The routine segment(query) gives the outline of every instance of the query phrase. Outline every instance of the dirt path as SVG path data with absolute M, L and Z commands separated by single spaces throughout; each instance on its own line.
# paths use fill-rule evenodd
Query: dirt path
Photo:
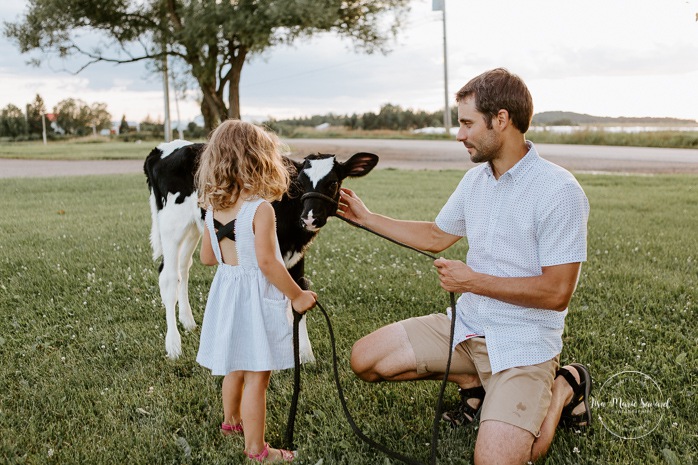
M 363 151 L 375 153 L 380 157 L 379 168 L 416 169 L 454 169 L 463 170 L 473 167 L 463 146 L 455 141 L 398 140 L 376 139 L 366 140 L 358 139 L 293 139 L 285 141 L 291 146 L 293 158 L 301 158 L 310 153 L 333 153 L 343 160 L 355 153 Z M 683 173 L 698 174 L 698 150 L 684 149 L 657 149 L 649 148 L 537 144 L 537 149 L 543 157 L 574 172 L 623 173 Z M 143 173 L 143 160 L 100 160 L 80 161 L 0 159 L 0 178 L 73 176 L 130 173 Z

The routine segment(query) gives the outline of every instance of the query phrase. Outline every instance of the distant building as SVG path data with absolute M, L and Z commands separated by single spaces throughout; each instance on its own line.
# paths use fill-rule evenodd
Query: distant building
M 445 127 L 423 127 L 425 128 L 415 129 L 410 132 L 417 134 L 445 134 L 446 132 Z M 455 136 L 458 132 L 459 127 L 451 127 L 450 130 L 450 134 Z
M 46 119 L 50 122 L 50 126 L 56 134 L 57 133 L 63 135 L 65 134 L 65 130 L 58 125 L 56 121 L 57 121 L 57 115 L 54 113 L 46 113 Z

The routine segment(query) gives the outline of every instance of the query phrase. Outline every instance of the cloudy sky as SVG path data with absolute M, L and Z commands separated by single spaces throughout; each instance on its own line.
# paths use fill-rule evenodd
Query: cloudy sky
M 448 94 L 453 95 L 466 81 L 485 70 L 503 66 L 525 78 L 533 95 L 536 112 L 562 110 L 605 116 L 647 116 L 698 119 L 698 0 L 587 0 L 583 2 L 552 0 L 447 0 Z M 355 53 L 350 42 L 325 35 L 287 47 L 279 47 L 249 61 L 242 70 L 241 101 L 243 116 L 249 119 L 281 118 L 325 113 L 347 114 L 378 110 L 385 102 L 434 112 L 444 104 L 442 13 L 432 11 L 432 0 L 413 0 L 411 14 L 387 56 Z M 162 81 L 140 64 L 116 65 L 104 63 L 93 65 L 76 76 L 61 70 L 78 67 L 76 62 L 64 63 L 55 58 L 46 61 L 38 68 L 25 64 L 30 56 L 18 54 L 16 46 L 3 37 L 0 42 L 0 108 L 10 103 L 23 107 L 39 93 L 50 108 L 63 98 L 78 97 L 90 103 L 106 102 L 115 120 L 125 114 L 129 120 L 141 120 L 148 115 L 156 119 L 163 116 Z M 16 21 L 26 8 L 26 1 L 0 0 L 0 21 Z M 190 120 L 199 114 L 198 106 L 190 96 L 178 102 L 182 120 Z M 173 119 L 177 118 L 174 100 L 171 105 Z

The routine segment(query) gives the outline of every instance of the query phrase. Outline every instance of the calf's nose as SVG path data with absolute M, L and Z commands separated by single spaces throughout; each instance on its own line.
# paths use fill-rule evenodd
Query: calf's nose
M 314 223 L 316 223 L 316 219 L 313 215 L 313 210 L 309 211 L 306 217 L 301 218 L 301 226 L 307 230 L 308 231 L 316 231 L 320 228 Z

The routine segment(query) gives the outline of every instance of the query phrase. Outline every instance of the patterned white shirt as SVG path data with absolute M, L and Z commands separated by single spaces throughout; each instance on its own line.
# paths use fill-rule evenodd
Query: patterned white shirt
M 542 267 L 585 261 L 589 203 L 580 185 L 568 171 L 540 157 L 532 143 L 526 141 L 530 151 L 514 166 L 496 180 L 488 162 L 468 171 L 435 220 L 438 227 L 445 232 L 467 238 L 469 248 L 466 261 L 474 271 L 501 277 L 525 277 L 541 275 Z M 474 336 L 486 336 L 492 374 L 513 367 L 537 364 L 551 359 L 561 352 L 564 321 L 568 310 L 558 311 L 518 306 L 491 298 L 464 292 L 457 301 L 454 345 Z

